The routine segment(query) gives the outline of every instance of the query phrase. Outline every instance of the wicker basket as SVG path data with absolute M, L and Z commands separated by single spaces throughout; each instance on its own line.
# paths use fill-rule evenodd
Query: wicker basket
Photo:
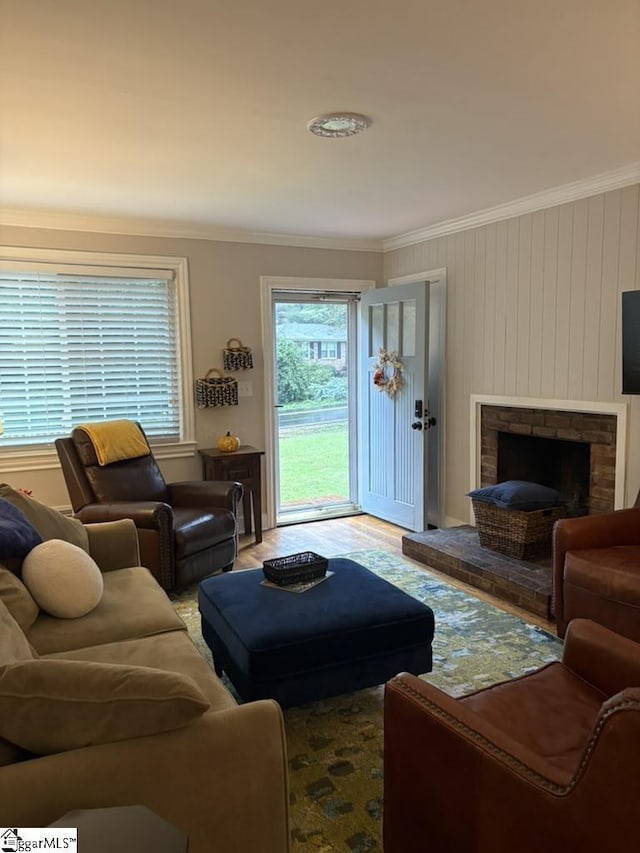
M 472 500 L 477 529 L 481 546 L 518 559 L 526 560 L 542 558 L 551 556 L 553 526 L 556 520 L 566 516 L 566 507 L 562 505 L 531 511 L 524 511 L 504 509 L 488 502 Z
M 307 582 L 324 577 L 327 570 L 328 560 L 313 552 L 302 552 L 289 556 L 263 561 L 263 572 L 266 579 L 271 582 L 281 586 L 285 586 L 293 584 Z

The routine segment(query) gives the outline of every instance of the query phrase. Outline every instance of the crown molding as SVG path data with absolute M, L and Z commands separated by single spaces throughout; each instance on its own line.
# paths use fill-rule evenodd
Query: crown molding
M 392 237 L 383 240 L 383 251 L 386 252 L 405 247 L 439 237 L 474 228 L 603 193 L 640 182 L 640 160 L 615 170 L 539 192 L 513 201 Z
M 371 252 L 382 252 L 382 243 L 381 239 L 324 237 L 256 232 L 178 220 L 164 220 L 137 218 L 105 217 L 97 215 L 85 215 L 52 211 L 11 208 L 0 209 L 0 225 L 133 236 L 192 239 L 310 248 Z
M 52 211 L 12 208 L 0 209 L 0 225 L 146 237 L 194 239 L 228 242 L 368 252 L 386 252 L 409 246 L 432 239 L 541 210 L 620 188 L 640 182 L 640 160 L 618 169 L 546 190 L 486 209 L 384 239 L 326 237 L 256 232 L 179 220 L 166 220 L 86 215 Z

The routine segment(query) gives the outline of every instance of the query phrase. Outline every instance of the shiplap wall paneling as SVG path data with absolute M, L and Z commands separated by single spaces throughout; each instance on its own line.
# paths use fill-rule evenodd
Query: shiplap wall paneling
M 573 206 L 565 205 L 559 209 L 556 297 L 555 309 L 558 333 L 556 338 L 554 372 L 554 386 L 556 394 L 565 399 L 569 399 L 569 334 L 571 307 L 570 300 L 571 265 L 573 234 Z
M 471 439 L 468 426 L 469 396 L 473 393 L 611 402 L 627 401 L 629 408 L 629 430 L 640 434 L 640 399 L 621 396 L 620 291 L 640 287 L 640 187 L 636 185 L 389 252 L 385 256 L 385 279 L 431 268 L 447 266 L 447 404 L 446 515 L 463 519 L 468 516 L 464 494 L 468 487 L 468 456 Z M 634 496 L 640 486 L 640 442 L 629 442 L 628 494 Z
M 543 316 L 543 284 L 544 262 L 544 243 L 545 225 L 543 212 L 534 212 L 532 223 L 531 293 L 530 306 L 530 334 L 528 363 L 529 367 L 529 374 L 528 381 L 521 387 L 528 389 L 526 393 L 530 396 L 541 397 L 542 383 L 542 361 L 543 357 L 542 344 Z
M 486 273 L 486 229 L 476 229 L 474 233 L 477 262 L 477 272 L 474 290 L 473 309 L 473 336 L 472 341 L 473 351 L 471 381 L 471 387 L 476 387 L 482 384 L 483 377 L 485 353 L 488 344 L 482 320 L 486 307 L 487 300 Z
M 516 386 L 517 366 L 520 343 L 517 333 L 519 310 L 519 292 L 517 275 L 518 265 L 520 219 L 512 219 L 507 222 L 507 231 L 506 238 L 507 242 L 505 272 L 505 370 L 504 393 L 513 396 L 516 392 Z
M 516 390 L 528 384 L 531 338 L 531 305 L 532 277 L 531 273 L 532 229 L 532 216 L 528 214 L 519 219 L 519 237 L 517 278 L 518 300 L 517 329 L 518 353 L 515 386 Z
M 558 241 L 558 207 L 545 212 L 544 219 L 544 250 L 542 283 L 542 327 L 541 350 L 542 355 L 541 364 L 541 397 L 554 397 L 555 368 L 556 358 L 556 343 L 558 331 L 556 310 Z
M 569 386 L 568 399 L 583 399 L 585 392 L 583 385 L 584 346 L 585 342 L 584 337 L 586 302 L 587 231 L 588 227 L 588 200 L 580 200 L 573 207 L 571 270 L 569 282 L 570 304 L 570 313 L 568 330 L 569 338 Z
M 598 399 L 598 367 L 601 343 L 599 339 L 602 289 L 602 265 L 604 222 L 604 196 L 598 196 L 588 200 L 587 256 L 586 275 L 585 314 L 583 359 L 583 395 L 585 399 Z
M 470 356 L 473 351 L 474 331 L 474 310 L 476 287 L 476 252 L 475 231 L 471 230 L 461 234 L 459 249 L 462 255 L 464 281 L 466 285 L 462 296 L 464 304 L 462 330 L 464 345 L 463 366 L 464 388 L 463 394 L 471 386 L 473 371 L 469 369 L 474 361 Z
M 494 356 L 494 341 L 496 333 L 496 290 L 495 286 L 496 278 L 497 228 L 497 224 L 492 224 L 481 230 L 485 232 L 486 242 L 485 262 L 486 300 L 484 315 L 484 326 L 483 331 L 485 343 L 484 356 L 484 371 L 480 379 L 480 383 L 485 386 L 493 386 L 495 373 Z M 451 347 L 455 346 L 455 341 L 450 341 Z M 482 318 L 482 314 L 478 314 L 479 318 Z M 449 283 L 449 271 L 447 277 Z

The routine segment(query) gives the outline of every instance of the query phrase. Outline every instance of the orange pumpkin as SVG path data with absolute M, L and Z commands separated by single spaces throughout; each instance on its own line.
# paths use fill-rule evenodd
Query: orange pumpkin
M 237 436 L 232 436 L 230 432 L 225 433 L 227 434 L 218 439 L 217 444 L 218 449 L 223 452 L 232 452 L 237 451 L 240 446 L 240 440 Z

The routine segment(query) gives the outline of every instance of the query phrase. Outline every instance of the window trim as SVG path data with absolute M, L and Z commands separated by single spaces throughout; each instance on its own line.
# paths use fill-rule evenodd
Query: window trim
M 42 263 L 100 267 L 106 270 L 113 267 L 126 268 L 146 273 L 150 270 L 166 269 L 173 273 L 176 287 L 178 322 L 178 370 L 181 403 L 180 412 L 180 441 L 172 442 L 149 440 L 157 459 L 193 457 L 197 444 L 195 437 L 195 409 L 190 404 L 193 380 L 188 264 L 187 257 L 148 255 L 54 249 L 44 249 L 10 246 L 0 246 L 0 264 L 4 261 L 23 264 Z M 0 437 L 0 474 L 59 468 L 59 462 L 55 448 L 30 447 L 26 446 L 3 449 Z

